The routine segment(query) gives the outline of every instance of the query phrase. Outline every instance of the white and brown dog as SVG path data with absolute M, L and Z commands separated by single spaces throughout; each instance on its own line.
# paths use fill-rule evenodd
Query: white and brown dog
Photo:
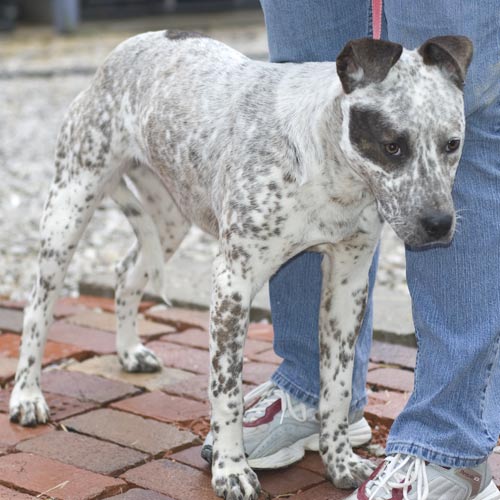
M 38 277 L 25 316 L 21 354 L 10 404 L 11 419 L 27 426 L 48 421 L 49 412 L 40 388 L 41 358 L 54 307 L 68 264 L 90 217 L 105 195 L 110 195 L 121 206 L 139 240 L 119 266 L 116 302 L 118 320 L 117 349 L 124 370 L 153 371 L 162 367 L 155 355 L 141 344 L 136 331 L 136 312 L 145 285 L 150 279 L 163 294 L 163 262 L 171 257 L 193 222 L 219 239 L 219 251 L 213 266 L 213 289 L 210 328 L 210 393 L 214 446 L 212 470 L 214 491 L 227 499 L 256 499 L 260 485 L 247 463 L 242 440 L 242 362 L 250 304 L 255 293 L 286 260 L 309 247 L 324 252 L 320 331 L 321 360 L 320 451 L 333 484 L 345 488 L 356 486 L 371 473 L 371 464 L 352 453 L 347 431 L 354 347 L 365 304 L 368 271 L 384 218 L 407 244 L 414 246 L 451 241 L 456 221 L 451 191 L 464 136 L 463 83 L 472 52 L 471 42 L 462 36 L 434 37 L 412 52 L 394 43 L 365 39 L 349 42 L 334 63 L 276 64 L 253 61 L 221 43 L 197 34 L 168 31 L 136 35 L 114 50 L 96 74 L 89 88 L 80 94 L 70 107 L 57 143 L 56 172 L 42 219 Z

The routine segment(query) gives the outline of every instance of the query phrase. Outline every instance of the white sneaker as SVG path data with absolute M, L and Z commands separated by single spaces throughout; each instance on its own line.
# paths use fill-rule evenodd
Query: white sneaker
M 253 389 L 244 399 L 246 404 L 254 403 L 246 409 L 243 419 L 243 432 L 245 449 L 250 467 L 257 469 L 272 469 L 284 467 L 296 462 L 303 458 L 306 450 L 319 451 L 319 432 L 320 426 L 317 418 L 315 409 L 297 400 L 275 385 L 271 380 Z M 349 426 L 349 433 L 352 446 L 360 446 L 370 441 L 371 437 L 371 430 L 366 420 L 363 417 Z M 202 457 L 210 463 L 212 451 L 212 436 L 210 432 L 203 445 L 201 453 Z
M 387 457 L 364 484 L 345 500 L 489 500 L 500 500 L 500 493 L 492 479 L 492 475 L 486 462 L 471 468 L 447 468 L 427 463 L 423 459 L 412 456 L 398 454 Z

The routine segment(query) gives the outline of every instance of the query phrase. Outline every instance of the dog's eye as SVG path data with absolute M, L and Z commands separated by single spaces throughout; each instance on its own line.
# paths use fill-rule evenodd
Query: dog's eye
M 449 140 L 445 148 L 447 152 L 453 152 L 457 150 L 459 148 L 460 144 L 460 140 L 458 139 L 453 139 Z
M 385 148 L 386 153 L 392 156 L 397 156 L 401 155 L 401 150 L 400 146 L 396 143 L 389 143 L 384 145 L 384 150 Z

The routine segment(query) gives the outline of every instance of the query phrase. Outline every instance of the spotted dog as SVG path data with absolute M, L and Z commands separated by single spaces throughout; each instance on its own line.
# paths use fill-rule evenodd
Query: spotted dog
M 157 356 L 142 345 L 136 332 L 136 312 L 144 288 L 149 279 L 161 295 L 165 291 L 163 268 L 193 222 L 218 239 L 219 249 L 213 265 L 213 289 L 210 322 L 210 380 L 211 422 L 214 441 L 212 480 L 216 494 L 227 499 L 257 499 L 259 481 L 246 462 L 242 438 L 242 384 L 243 348 L 252 298 L 282 263 L 311 246 L 324 253 L 320 329 L 321 362 L 320 449 L 329 478 L 342 489 L 357 486 L 371 473 L 371 464 L 352 453 L 347 433 L 354 346 L 365 306 L 368 271 L 384 218 L 407 244 L 416 247 L 438 242 L 448 244 L 454 232 L 455 218 L 451 189 L 464 138 L 463 83 L 473 48 L 468 39 L 456 36 L 437 37 L 411 52 L 394 43 L 364 39 L 348 42 L 335 63 L 273 64 L 253 61 L 219 42 L 191 33 L 165 31 L 138 35 L 117 46 L 97 72 L 89 87 L 72 102 L 57 141 L 54 179 L 42 216 L 38 275 L 25 317 L 20 358 L 10 405 L 11 419 L 27 426 L 46 422 L 50 415 L 40 388 L 41 359 L 52 312 L 71 256 L 90 217 L 105 195 L 110 195 L 122 209 L 136 233 L 137 241 L 117 268 L 117 352 L 125 371 L 152 371 L 162 368 Z

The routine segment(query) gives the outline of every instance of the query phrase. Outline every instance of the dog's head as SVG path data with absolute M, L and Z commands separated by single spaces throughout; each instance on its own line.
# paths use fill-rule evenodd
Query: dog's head
M 472 56 L 472 44 L 467 38 L 459 36 L 444 36 L 431 39 L 414 51 L 410 51 L 395 43 L 366 39 L 355 40 L 348 43 L 337 58 L 337 70 L 345 94 L 342 99 L 343 125 L 341 147 L 352 166 L 368 183 L 377 200 L 379 211 L 403 241 L 413 247 L 438 242 L 450 242 L 455 226 L 455 212 L 451 192 L 457 166 L 462 150 L 465 127 L 463 93 L 465 74 Z

